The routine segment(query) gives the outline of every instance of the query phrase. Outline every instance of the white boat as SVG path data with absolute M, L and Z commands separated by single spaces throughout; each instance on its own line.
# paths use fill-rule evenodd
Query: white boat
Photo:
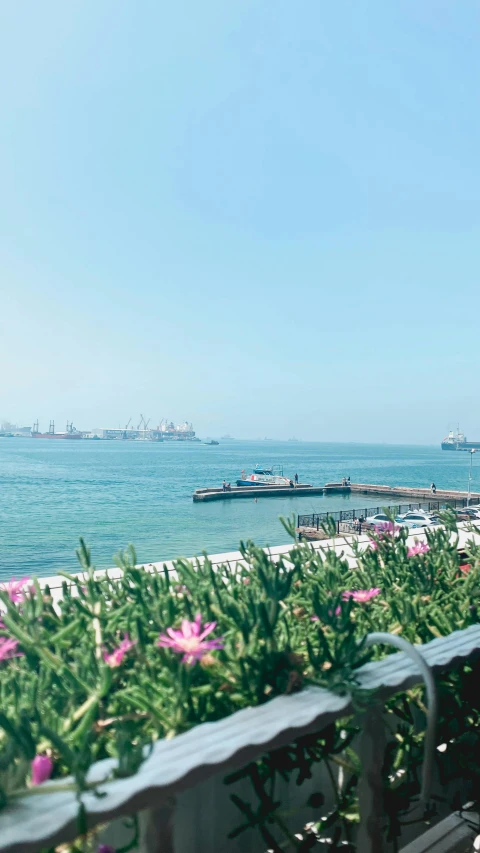
M 251 475 L 247 475 L 243 469 L 240 478 L 236 482 L 237 486 L 280 486 L 289 487 L 293 481 L 290 478 L 283 476 L 283 468 L 276 466 L 266 467 L 257 465 Z

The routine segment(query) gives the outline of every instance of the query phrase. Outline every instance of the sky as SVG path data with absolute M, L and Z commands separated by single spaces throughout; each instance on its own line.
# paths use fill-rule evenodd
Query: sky
M 287 438 L 322 441 L 437 443 L 457 421 L 470 438 L 480 440 L 478 353 L 480 222 L 480 51 L 480 9 L 477 0 L 402 0 L 398 2 L 216 0 L 174 3 L 122 0 L 18 0 L 0 9 L 0 417 L 23 424 L 73 421 L 78 428 L 125 426 L 129 418 L 191 420 L 199 435 Z

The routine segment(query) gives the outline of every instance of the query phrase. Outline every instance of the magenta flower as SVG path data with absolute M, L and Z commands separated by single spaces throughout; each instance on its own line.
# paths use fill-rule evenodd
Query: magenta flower
M 0 637 L 0 661 L 7 660 L 13 657 L 21 656 L 22 652 L 17 652 L 18 642 L 17 640 L 10 638 Z
M 31 763 L 31 782 L 34 786 L 39 785 L 49 779 L 53 770 L 53 761 L 48 756 L 37 754 Z
M 370 546 L 372 550 L 377 550 L 378 548 L 378 544 L 376 540 L 370 539 Z
M 18 603 L 24 600 L 24 586 L 31 581 L 29 577 L 25 577 L 18 580 L 13 578 L 6 583 L 0 584 L 0 589 L 6 591 L 10 599 L 14 603 Z
M 400 530 L 399 526 L 394 524 L 394 523 L 390 521 L 380 525 L 379 524 L 379 529 L 383 535 L 390 535 L 394 534 Z
M 204 655 L 213 650 L 222 649 L 224 645 L 221 637 L 216 639 L 206 640 L 204 639 L 215 629 L 217 622 L 205 623 L 202 630 L 202 619 L 201 614 L 197 614 L 194 621 L 182 620 L 181 629 L 175 631 L 172 627 L 167 628 L 167 634 L 161 634 L 157 642 L 158 647 L 170 648 L 177 653 L 183 653 L 182 662 L 192 665 L 201 660 Z
M 328 614 L 331 618 L 333 615 L 337 616 L 341 614 L 341 607 L 339 604 L 335 609 L 335 611 L 330 610 L 329 609 Z M 315 622 L 320 621 L 320 618 L 316 615 L 314 615 L 310 617 L 310 621 Z
M 125 634 L 123 639 L 119 646 L 111 653 L 104 652 L 103 658 L 105 663 L 112 668 L 120 666 L 126 653 L 136 644 L 136 641 L 129 639 L 129 635 Z
M 414 546 L 409 547 L 407 553 L 408 557 L 412 557 L 418 555 L 427 553 L 430 549 L 428 544 L 423 542 L 415 542 Z
M 372 588 L 368 590 L 349 591 L 345 591 L 342 596 L 344 600 L 347 600 L 352 597 L 354 601 L 361 603 L 367 602 L 373 598 L 380 594 L 381 590 L 378 588 Z
M 116 849 L 113 846 L 105 844 L 100 844 L 97 849 L 97 853 L 116 853 Z

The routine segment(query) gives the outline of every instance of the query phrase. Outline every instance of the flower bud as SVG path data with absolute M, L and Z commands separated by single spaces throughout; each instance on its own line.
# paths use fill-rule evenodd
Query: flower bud
M 41 784 L 50 778 L 53 770 L 53 761 L 47 755 L 38 755 L 37 753 L 31 764 L 31 783 L 35 786 Z

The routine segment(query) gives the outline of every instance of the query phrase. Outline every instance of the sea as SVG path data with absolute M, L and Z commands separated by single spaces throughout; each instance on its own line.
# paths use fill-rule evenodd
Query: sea
M 427 487 L 434 481 L 438 488 L 467 490 L 471 454 L 441 451 L 440 446 L 416 446 L 225 440 L 215 447 L 193 442 L 157 443 L 146 441 L 54 441 L 25 438 L 0 438 L 0 579 L 28 575 L 49 576 L 60 570 L 75 571 L 78 567 L 75 552 L 80 536 L 86 540 L 97 568 L 113 566 L 113 555 L 133 542 L 139 563 L 236 550 L 241 540 L 251 539 L 261 546 L 285 544 L 289 539 L 279 519 L 298 514 L 378 506 L 379 499 L 354 496 L 263 497 L 194 504 L 191 496 L 196 488 L 220 486 L 224 478 L 233 484 L 243 468 L 248 473 L 257 465 L 281 464 L 287 477 L 298 473 L 300 482 L 320 485 L 350 476 L 352 482 Z M 473 460 L 472 491 L 479 491 L 480 475 Z

